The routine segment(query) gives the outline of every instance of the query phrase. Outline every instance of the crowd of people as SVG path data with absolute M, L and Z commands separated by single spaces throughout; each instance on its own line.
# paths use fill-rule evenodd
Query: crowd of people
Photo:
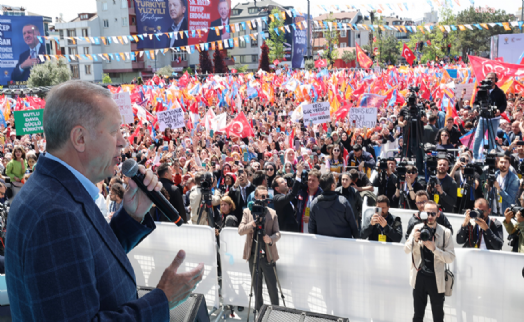
M 503 226 L 512 237 L 514 252 L 524 252 L 524 191 L 521 176 L 524 171 L 524 93 L 503 92 L 497 85 L 497 74 L 489 74 L 494 86 L 488 91 L 497 112 L 487 122 L 478 104 L 465 97 L 465 92 L 455 94 L 454 117 L 442 109 L 442 100 L 417 96 L 422 136 L 411 132 L 410 105 L 384 100 L 378 108 L 376 127 L 370 128 L 357 128 L 344 117 L 322 124 L 308 124 L 296 119 L 297 105 L 295 93 L 275 86 L 272 99 L 262 96 L 251 98 L 245 94 L 235 109 L 211 99 L 216 105 L 202 104 L 184 115 L 190 127 L 160 131 L 158 123 L 154 119 L 158 106 L 149 101 L 141 105 L 148 117 L 144 118 L 137 115 L 133 124 L 123 124 L 120 129 L 126 142 L 112 176 L 97 183 L 99 196 L 95 201 L 108 223 L 121 208 L 130 179 L 122 174 L 121 163 L 130 158 L 156 173 L 163 187 L 161 191 L 177 211 L 185 224 L 211 225 L 218 235 L 223 226 L 238 227 L 240 235 L 248 234 L 243 255 L 252 268 L 254 218 L 248 206 L 257 201 L 264 202 L 268 209 L 264 241 L 275 262 L 279 259 L 276 244 L 282 231 L 317 234 L 345 238 L 356 238 L 399 243 L 405 237 L 407 250 L 412 251 L 412 242 L 417 243 L 419 258 L 421 252 L 431 259 L 422 273 L 423 278 L 437 274 L 438 290 L 426 291 L 432 294 L 442 294 L 441 272 L 435 272 L 452 259 L 453 240 L 464 247 L 501 250 L 503 243 Z M 46 140 L 41 134 L 18 136 L 12 116 L 0 129 L 2 134 L 0 198 L 7 205 L 30 179 L 41 155 L 46 152 Z M 215 114 L 228 113 L 227 124 L 242 112 L 247 118 L 255 135 L 240 137 L 206 128 L 204 122 L 194 121 L 194 113 L 203 121 L 210 108 Z M 434 227 L 439 238 L 431 244 L 420 240 L 421 213 L 429 214 L 428 223 Z M 400 218 L 389 213 L 389 208 L 414 209 L 414 214 L 407 231 L 403 233 Z M 273 304 L 278 304 L 278 297 L 271 266 L 262 266 Z M 444 213 L 464 213 L 464 223 L 460 230 L 454 232 Z M 445 230 L 446 255 L 430 256 L 427 252 L 440 246 L 440 229 Z M 370 206 L 377 206 L 373 216 L 362 216 L 363 201 L 366 197 Z M 148 211 L 155 221 L 170 221 L 154 206 Z M 350 94 L 344 105 L 351 107 L 359 106 L 360 101 Z M 327 91 L 321 91 L 316 101 L 333 101 Z M 481 129 L 472 134 L 476 128 L 487 129 L 486 123 L 493 125 L 486 141 Z M 431 173 L 427 157 L 436 156 L 435 172 Z M 212 215 L 200 210 L 205 202 L 212 207 Z M 434 80 L 426 86 L 433 88 L 440 83 Z M 494 164 L 485 163 L 493 154 Z M 433 152 L 423 150 L 429 143 Z M 176 82 L 159 85 L 168 88 Z M 256 304 L 257 310 L 262 304 L 260 297 Z M 489 148 L 483 149 L 484 141 Z M 418 146 L 413 145 L 414 136 Z

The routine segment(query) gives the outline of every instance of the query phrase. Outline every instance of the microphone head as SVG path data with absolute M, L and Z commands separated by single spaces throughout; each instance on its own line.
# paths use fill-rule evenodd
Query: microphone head
M 251 201 L 248 203 L 248 207 L 251 212 L 252 210 L 252 208 L 254 203 L 255 202 Z
M 238 219 L 233 215 L 227 215 L 225 219 L 225 226 L 228 227 L 238 227 Z
M 130 177 L 134 177 L 138 172 L 138 166 L 137 162 L 133 159 L 128 159 L 122 163 L 122 172 L 125 176 Z

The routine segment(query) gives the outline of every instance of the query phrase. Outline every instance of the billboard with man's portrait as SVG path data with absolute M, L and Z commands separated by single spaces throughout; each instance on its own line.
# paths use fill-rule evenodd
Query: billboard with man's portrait
M 1 72 L 0 79 L 0 86 L 3 88 L 22 88 L 26 87 L 27 83 L 32 67 L 41 62 L 39 55 L 46 55 L 45 41 L 42 37 L 42 42 L 39 41 L 38 36 L 44 36 L 43 18 L 40 16 L 0 16 L 0 68 Z
M 144 34 L 156 34 L 152 37 L 143 37 L 138 44 L 138 48 L 142 49 L 147 48 L 168 48 L 185 46 L 198 44 L 202 42 L 211 42 L 229 38 L 232 31 L 229 26 L 230 22 L 231 0 L 135 0 L 135 9 L 137 20 L 137 32 L 139 35 Z M 214 28 L 210 30 L 211 27 L 222 27 L 218 34 Z M 207 28 L 208 32 L 200 31 Z M 165 34 L 172 34 L 172 38 Z

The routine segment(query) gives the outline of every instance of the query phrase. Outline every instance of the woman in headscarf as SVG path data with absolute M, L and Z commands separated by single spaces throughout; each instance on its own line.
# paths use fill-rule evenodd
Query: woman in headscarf
M 265 162 L 264 168 L 266 176 L 267 184 L 267 186 L 271 188 L 273 180 L 276 176 L 277 171 L 275 163 L 274 163 L 270 161 L 269 162 Z

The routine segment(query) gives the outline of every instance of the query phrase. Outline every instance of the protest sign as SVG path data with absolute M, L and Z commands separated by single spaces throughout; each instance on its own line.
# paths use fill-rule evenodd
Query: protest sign
M 125 124 L 133 123 L 134 121 L 133 108 L 132 110 L 130 95 L 128 92 L 120 92 L 122 93 L 117 93 L 113 94 L 113 98 L 117 105 L 118 105 L 122 119 L 122 123 Z
M 470 83 L 468 84 L 457 84 L 454 91 L 455 95 L 455 97 L 459 97 L 459 99 L 462 95 L 463 89 L 466 89 L 466 94 L 464 95 L 464 99 L 470 99 L 473 93 L 474 89 L 474 83 Z M 472 105 L 473 102 L 472 101 L 470 105 Z
M 184 116 L 184 111 L 180 108 L 175 108 L 170 110 L 157 113 L 158 120 L 159 124 L 159 130 L 163 132 L 166 128 L 175 129 L 185 127 Z
M 43 133 L 43 115 L 44 109 L 36 109 L 38 110 L 16 111 L 13 113 L 14 115 L 16 127 L 16 135 L 21 136 L 29 134 Z
M 319 103 L 310 104 L 302 106 L 303 114 L 303 120 L 305 125 L 326 123 L 330 122 L 330 102 L 321 102 Z
M 375 127 L 377 119 L 377 108 L 375 107 L 360 108 L 352 107 L 349 112 L 349 121 L 351 125 L 357 128 L 371 128 Z

